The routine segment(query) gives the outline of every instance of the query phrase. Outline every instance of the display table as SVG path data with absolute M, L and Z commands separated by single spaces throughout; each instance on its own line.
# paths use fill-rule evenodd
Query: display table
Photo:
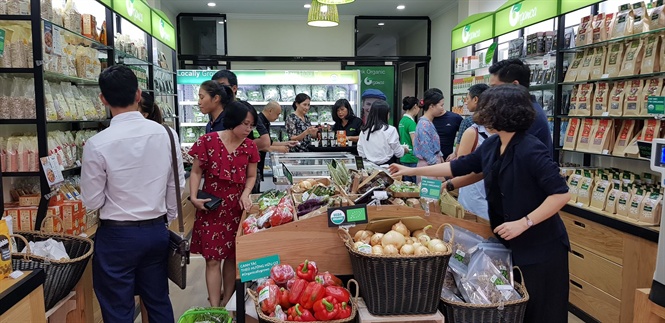
M 17 279 L 7 278 L 0 280 L 0 323 L 27 322 L 46 322 L 43 285 L 45 281 L 45 274 L 43 270 L 38 269 L 33 271 L 24 271 L 22 276 Z
M 658 305 L 652 302 L 649 298 L 650 289 L 637 289 L 635 293 L 634 315 L 633 322 L 656 323 L 665 323 L 665 308 Z

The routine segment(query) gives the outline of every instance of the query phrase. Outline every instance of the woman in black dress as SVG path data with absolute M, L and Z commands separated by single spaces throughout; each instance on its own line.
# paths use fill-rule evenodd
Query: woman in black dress
M 526 133 L 535 117 L 528 90 L 522 86 L 510 84 L 492 87 L 481 95 L 477 112 L 474 116 L 474 122 L 499 134 L 490 137 L 472 153 L 449 163 L 417 168 L 411 168 L 393 163 L 390 168 L 394 175 L 443 177 L 460 176 L 474 173 L 483 175 L 486 192 L 491 226 L 495 234 L 504 245 L 511 249 L 514 264 L 522 270 L 530 298 L 528 303 L 524 322 L 566 322 L 569 291 L 568 253 L 570 246 L 567 233 L 558 212 L 570 198 L 565 180 L 560 176 L 558 165 L 550 158 L 548 149 L 538 138 Z

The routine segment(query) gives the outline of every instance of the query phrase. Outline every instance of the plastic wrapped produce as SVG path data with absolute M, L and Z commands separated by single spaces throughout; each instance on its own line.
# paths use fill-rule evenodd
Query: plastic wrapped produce
M 236 94 L 236 98 L 239 100 L 244 101 L 248 101 L 248 99 L 246 91 L 244 87 L 239 87 L 237 90 Z
M 263 99 L 266 101 L 274 100 L 275 101 L 281 101 L 279 88 L 275 85 L 265 85 L 262 87 L 263 95 Z
M 68 105 L 62 92 L 62 86 L 59 84 L 51 84 L 51 89 L 54 100 L 54 104 L 57 116 L 57 120 L 69 120 L 71 113 Z
M 492 259 L 483 252 L 479 252 L 474 255 L 469 267 L 467 274 L 462 280 L 469 297 L 468 302 L 474 304 L 495 304 L 507 301 L 512 301 L 521 299 L 521 297 L 517 292 L 510 284 L 508 280 L 504 278 L 499 270 L 492 264 Z
M 246 86 L 245 89 L 246 93 L 247 101 L 264 101 L 264 97 L 263 92 L 261 88 L 261 86 Z
M 311 95 L 312 101 L 318 102 L 327 101 L 328 101 L 327 93 L 328 94 L 327 86 L 323 85 L 312 85 L 311 88 L 312 92 Z
M 341 99 L 347 99 L 348 97 L 348 90 L 347 86 L 343 85 L 336 85 L 329 87 L 329 90 L 328 97 L 330 101 L 335 101 Z
M 23 79 L 15 77 L 11 79 L 12 84 L 11 87 L 11 93 L 9 99 L 10 119 L 21 119 L 25 118 L 24 109 L 22 105 L 23 101 L 24 89 L 25 83 L 24 85 Z
M 328 106 L 319 106 L 318 109 L 319 114 L 318 117 L 318 121 L 321 123 L 334 123 L 334 121 L 332 115 L 332 107 Z
M 281 101 L 287 102 L 291 102 L 295 100 L 296 94 L 296 92 L 293 85 L 281 85 L 279 86 Z
M 27 119 L 36 119 L 36 113 L 35 90 L 34 81 L 33 77 L 28 79 L 23 79 L 24 88 L 23 86 L 24 93 L 20 101 L 22 106 L 23 112 L 23 117 Z
M 311 97 L 311 89 L 310 85 L 295 85 L 295 93 L 300 94 L 298 93 L 302 93 L 306 94 Z
M 472 255 L 478 249 L 478 245 L 485 240 L 482 237 L 465 229 L 455 226 L 455 233 L 453 249 L 453 254 L 450 260 L 449 265 L 460 272 L 465 271 L 470 262 Z M 446 230 L 444 233 L 444 240 L 450 241 L 450 231 Z
M 45 81 L 44 84 L 45 101 L 46 109 L 46 116 L 48 121 L 54 121 L 58 120 L 58 117 L 51 88 L 49 81 Z
M 4 77 L 0 77 L 0 119 L 11 119 L 11 114 L 10 99 L 9 99 L 11 92 L 11 81 Z
M 513 267 L 511 252 L 511 250 L 507 249 L 503 244 L 499 243 L 481 243 L 478 247 L 487 255 L 491 258 L 493 263 L 496 267 L 502 274 L 505 278 L 509 280 L 511 286 L 514 286 Z

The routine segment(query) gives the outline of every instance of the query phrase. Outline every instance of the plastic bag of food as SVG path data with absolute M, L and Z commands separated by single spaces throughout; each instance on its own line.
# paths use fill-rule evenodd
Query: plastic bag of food
M 246 93 L 247 101 L 264 101 L 264 97 L 263 92 L 260 86 L 256 85 L 258 86 L 246 86 L 245 89 Z
M 311 97 L 311 87 L 308 85 L 295 85 L 295 93 L 302 93 L 306 94 Z
M 6 172 L 7 170 L 6 154 L 7 152 L 7 139 L 2 137 L 0 137 L 0 172 Z
M 11 91 L 11 81 L 4 77 L 0 77 L 0 119 L 10 119 L 11 117 L 10 97 Z
M 277 101 L 281 101 L 280 94 L 280 92 L 277 85 L 265 85 L 262 88 L 264 101 L 268 101 L 272 100 Z
M 329 87 L 329 89 L 328 97 L 331 101 L 335 101 L 341 99 L 347 99 L 348 97 L 348 88 L 344 85 L 336 85 Z
M 270 218 L 270 223 L 272 227 L 288 223 L 293 221 L 294 214 L 296 214 L 294 205 L 290 196 L 287 195 L 282 198 L 277 206 L 275 211 Z
M 62 88 L 60 84 L 54 83 L 56 84 L 50 84 L 52 94 L 54 101 L 54 106 L 57 116 L 57 120 L 67 120 L 70 113 L 68 105 L 62 93 Z
M 21 99 L 21 103 L 23 111 L 23 117 L 27 119 L 36 119 L 36 108 L 37 110 L 35 99 L 35 93 L 34 78 L 30 78 L 28 79 L 24 79 L 24 93 Z
M 53 96 L 52 90 L 49 82 L 45 80 L 44 85 L 45 102 L 46 108 L 46 113 L 47 121 L 54 121 L 58 120 L 58 115 L 55 106 L 55 102 Z
M 247 93 L 244 87 L 239 87 L 236 92 L 236 98 L 239 100 L 244 101 L 248 101 Z
M 6 163 L 6 172 L 18 172 L 19 166 L 18 156 L 19 152 L 18 153 L 19 145 L 19 137 L 10 137 L 7 142 Z
M 492 262 L 495 266 L 502 274 L 505 278 L 509 280 L 511 286 L 514 286 L 513 266 L 511 250 L 507 249 L 503 244 L 499 243 L 481 243 L 477 246 L 487 255 L 491 258 Z
M 312 93 L 311 94 L 311 100 L 317 102 L 328 101 L 327 93 L 328 94 L 327 86 L 323 85 L 312 85 L 311 88 Z
M 510 284 L 508 280 L 504 278 L 499 270 L 492 264 L 492 259 L 483 252 L 478 252 L 473 256 L 466 276 L 462 280 L 467 284 L 471 286 L 473 291 L 469 293 L 469 303 L 476 304 L 494 304 L 522 299 L 517 292 Z
M 22 106 L 24 89 L 25 83 L 24 85 L 23 79 L 14 77 L 12 80 L 11 93 L 9 99 L 10 119 L 21 119 L 25 118 L 24 113 L 24 107 Z
M 277 210 L 277 206 L 270 206 L 262 212 L 258 218 L 257 217 L 257 222 L 258 228 L 268 228 L 272 225 L 271 224 L 270 220 L 272 216 L 276 211 Z
M 242 222 L 243 234 L 246 235 L 260 231 L 257 223 L 258 223 L 257 219 L 255 215 L 250 215 Z
M 0 15 L 6 15 L 7 13 L 7 1 L 0 1 Z
M 460 227 L 454 226 L 454 237 L 453 254 L 449 262 L 449 265 L 460 272 L 464 272 L 469 264 L 472 256 L 477 250 L 480 243 L 484 241 L 482 237 L 472 232 Z M 450 230 L 444 230 L 444 241 L 450 241 Z
M 281 99 L 281 101 L 287 102 L 291 102 L 295 100 L 296 94 L 295 90 L 293 85 L 280 85 L 279 88 L 280 95 Z
M 35 172 L 39 171 L 39 167 L 40 162 L 39 159 L 38 146 L 38 142 L 37 138 L 33 136 L 29 138 L 28 157 L 29 171 L 31 172 Z
M 452 291 L 444 287 L 442 290 L 441 294 L 441 298 L 449 301 L 458 302 L 464 303 L 464 300 L 463 300 Z
M 17 148 L 18 156 L 18 172 L 28 172 L 30 168 L 28 154 L 29 156 L 29 142 L 28 137 L 20 137 L 18 141 L 18 150 Z

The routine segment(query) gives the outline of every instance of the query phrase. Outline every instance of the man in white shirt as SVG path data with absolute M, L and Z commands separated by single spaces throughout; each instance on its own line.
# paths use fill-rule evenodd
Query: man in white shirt
M 169 235 L 166 224 L 177 217 L 177 202 L 170 141 L 167 131 L 162 125 L 144 118 L 138 110 L 141 94 L 136 76 L 130 69 L 122 65 L 108 67 L 99 76 L 100 97 L 104 104 L 109 107 L 113 116 L 110 127 L 89 139 L 84 147 L 81 179 L 82 199 L 88 209 L 100 209 L 100 224 L 96 233 L 93 260 L 93 284 L 105 322 L 134 322 L 134 295 L 139 295 L 147 308 L 150 322 L 174 322 L 174 315 L 168 293 L 167 258 L 169 247 Z M 185 182 L 181 156 L 177 153 L 181 190 Z

